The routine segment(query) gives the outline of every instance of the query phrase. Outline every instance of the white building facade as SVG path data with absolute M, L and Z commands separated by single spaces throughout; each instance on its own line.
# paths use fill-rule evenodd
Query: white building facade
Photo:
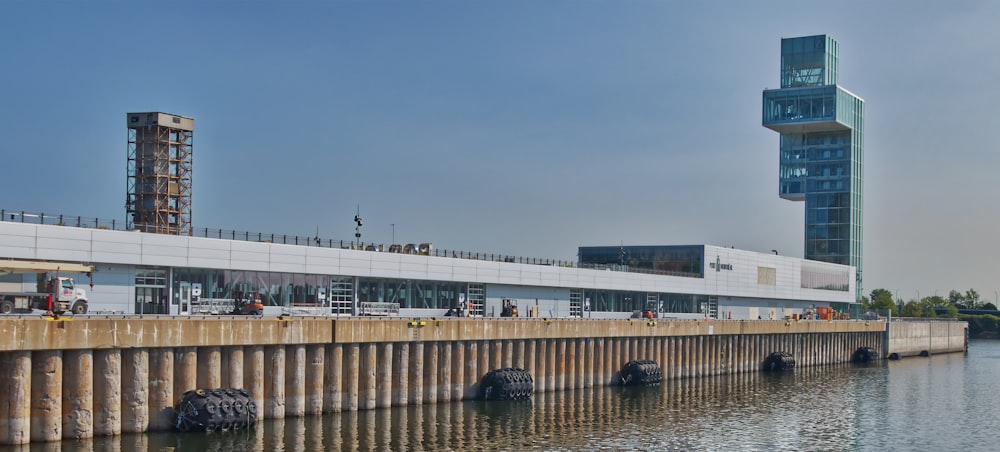
M 776 319 L 825 307 L 848 312 L 855 304 L 855 267 L 701 244 L 700 276 L 588 268 L 577 265 L 550 265 L 353 249 L 328 246 L 282 244 L 261 240 L 191 237 L 97 228 L 0 221 L 0 259 L 87 263 L 97 267 L 90 281 L 86 275 L 72 275 L 83 288 L 89 287 L 90 313 L 155 314 L 187 315 L 207 312 L 204 306 L 252 294 L 262 300 L 268 314 L 305 309 L 329 315 L 360 315 L 373 306 L 392 306 L 391 315 L 422 317 L 442 316 L 458 307 L 461 315 L 500 316 L 505 302 L 516 305 L 520 317 L 630 318 L 645 310 L 660 318 Z M 33 290 L 35 274 L 0 276 L 0 286 L 7 290 Z

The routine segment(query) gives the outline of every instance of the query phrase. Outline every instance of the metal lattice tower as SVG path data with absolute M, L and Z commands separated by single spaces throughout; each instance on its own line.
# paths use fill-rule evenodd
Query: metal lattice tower
M 128 149 L 126 220 L 129 229 L 173 235 L 190 235 L 192 231 L 191 207 L 192 201 L 192 152 L 194 119 L 166 113 L 152 112 L 148 113 L 127 113 Z

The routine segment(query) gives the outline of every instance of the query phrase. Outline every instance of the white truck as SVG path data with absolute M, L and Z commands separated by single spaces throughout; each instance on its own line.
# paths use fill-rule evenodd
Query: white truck
M 88 300 L 86 292 L 83 288 L 77 287 L 73 279 L 66 276 L 58 276 L 60 271 L 74 272 L 92 274 L 94 267 L 89 265 L 43 262 L 15 261 L 0 261 L 0 274 L 15 274 L 32 273 L 37 274 L 36 291 L 18 291 L 0 290 L 0 314 L 29 313 L 34 310 L 50 311 L 56 313 L 71 312 L 75 314 L 85 314 L 88 310 Z M 51 276 L 48 272 L 55 272 L 56 276 Z

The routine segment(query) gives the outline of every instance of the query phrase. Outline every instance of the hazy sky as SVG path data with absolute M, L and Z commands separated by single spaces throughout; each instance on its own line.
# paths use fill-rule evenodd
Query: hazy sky
M 828 33 L 840 43 L 840 84 L 865 100 L 865 294 L 881 286 L 907 299 L 974 288 L 992 302 L 1000 289 L 998 219 L 1000 152 L 1000 1 L 432 1 L 368 2 L 172 1 L 58 2 L 0 1 L 0 186 L 3 209 L 125 219 L 127 111 L 161 111 L 194 117 L 193 224 L 202 227 L 353 239 L 355 207 L 361 206 L 363 241 L 391 242 L 409 243 L 432 242 L 438 248 L 573 260 L 580 245 L 712 244 L 802 257 L 804 205 L 777 197 L 778 134 L 761 127 L 761 90 L 778 87 L 780 38 Z

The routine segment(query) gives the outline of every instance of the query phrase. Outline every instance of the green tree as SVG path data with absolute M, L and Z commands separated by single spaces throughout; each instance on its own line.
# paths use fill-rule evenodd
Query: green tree
M 970 289 L 966 291 L 964 297 L 966 306 L 970 309 L 979 309 L 980 303 L 980 296 L 978 292 L 974 289 Z
M 916 302 L 919 307 L 920 307 L 923 317 L 937 317 L 936 309 L 937 307 L 933 302 L 931 298 L 934 297 L 926 297 Z M 943 298 L 938 297 L 939 299 L 943 301 Z
M 981 306 L 981 309 L 988 310 L 997 310 L 997 307 L 991 302 L 986 302 L 985 304 Z
M 920 305 L 915 301 L 911 300 L 911 301 L 906 302 L 901 311 L 901 316 L 906 317 L 923 317 L 923 311 Z
M 956 290 L 951 290 L 948 296 L 948 300 L 950 304 L 954 305 L 959 308 L 966 308 L 966 303 L 965 296 L 960 292 Z
M 891 293 L 886 289 L 876 289 L 871 292 L 871 303 L 870 305 L 871 309 L 891 311 L 892 316 L 898 316 L 899 311 Z

